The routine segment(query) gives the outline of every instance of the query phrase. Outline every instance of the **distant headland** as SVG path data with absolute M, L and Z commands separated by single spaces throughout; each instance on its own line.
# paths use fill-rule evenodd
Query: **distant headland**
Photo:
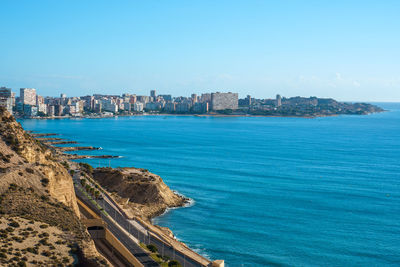
M 132 94 L 112 95 L 97 94 L 77 97 L 69 97 L 65 94 L 61 94 L 60 97 L 44 97 L 37 94 L 35 88 L 21 88 L 19 98 L 10 88 L 0 87 L 0 106 L 5 108 L 16 117 L 23 118 L 61 118 L 78 117 L 97 118 L 117 116 L 144 115 L 164 114 L 179 115 L 224 116 L 265 116 L 288 117 L 313 117 L 343 115 L 363 115 L 385 111 L 378 106 L 366 103 L 358 103 L 340 102 L 330 98 L 304 97 L 282 97 L 278 95 L 274 98 L 261 99 L 253 98 L 248 94 L 246 98 L 240 99 L 238 93 L 223 93 L 219 92 L 213 93 L 193 94 L 189 97 L 166 95 L 157 95 L 155 90 L 151 90 L 149 96 Z

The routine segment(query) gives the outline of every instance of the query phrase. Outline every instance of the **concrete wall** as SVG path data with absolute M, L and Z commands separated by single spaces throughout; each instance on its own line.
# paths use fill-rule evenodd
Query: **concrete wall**
M 127 260 L 136 267 L 144 267 L 129 251 L 108 229 L 105 229 L 105 238 L 108 243 L 115 249 Z

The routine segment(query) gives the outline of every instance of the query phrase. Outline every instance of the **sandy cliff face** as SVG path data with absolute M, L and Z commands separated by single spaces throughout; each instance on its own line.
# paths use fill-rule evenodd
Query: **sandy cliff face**
M 93 171 L 93 178 L 98 181 L 101 186 L 105 188 L 110 192 L 115 193 L 121 200 L 125 199 L 129 199 L 128 205 L 131 207 L 135 215 L 145 219 L 149 219 L 162 213 L 169 207 L 178 207 L 184 205 L 187 200 L 173 192 L 163 181 L 160 176 L 151 173 L 144 169 L 130 168 L 110 169 L 112 168 L 98 168 Z
M 14 218 L 21 221 L 27 220 L 33 223 L 47 224 L 56 228 L 63 233 L 63 242 L 76 251 L 71 253 L 77 255 L 80 261 L 85 266 L 106 266 L 107 262 L 97 251 L 86 229 L 79 220 L 80 215 L 75 195 L 73 183 L 67 169 L 59 162 L 63 160 L 49 148 L 42 145 L 23 130 L 20 124 L 6 111 L 0 108 L 0 218 Z M 42 262 L 42 266 L 56 266 L 59 262 L 54 258 L 71 255 L 68 253 L 48 258 L 46 262 Z M 27 260 L 34 260 L 35 254 L 26 253 Z M 8 257 L 0 259 L 0 265 L 7 263 Z M 23 244 L 31 242 L 34 237 L 24 239 Z M 1 240 L 3 242 L 15 242 L 10 238 Z M 57 244 L 49 244 L 53 246 Z
M 0 111 L 0 159 L 0 164 L 1 172 L 0 189 L 6 187 L 10 182 L 22 186 L 34 187 L 39 192 L 47 193 L 52 197 L 69 207 L 79 216 L 79 210 L 76 201 L 72 180 L 68 172 L 58 161 L 54 159 L 51 151 L 42 145 L 25 132 L 18 122 L 17 123 L 9 113 Z

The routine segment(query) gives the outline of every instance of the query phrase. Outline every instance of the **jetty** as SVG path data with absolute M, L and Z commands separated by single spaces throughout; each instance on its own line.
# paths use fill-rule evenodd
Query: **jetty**
M 81 151 L 86 150 L 86 151 L 95 150 L 101 150 L 101 147 L 85 146 L 76 146 L 60 147 L 54 145 L 72 144 L 76 144 L 79 142 L 53 137 L 48 136 L 56 136 L 60 134 L 54 133 L 34 133 L 32 130 L 28 133 L 37 140 L 41 142 L 50 148 L 56 153 L 61 153 L 65 158 L 70 160 L 83 159 L 105 159 L 120 158 L 120 156 L 112 155 L 82 155 L 66 153 L 65 152 L 77 151 Z
M 51 145 L 55 145 L 68 144 L 78 144 L 78 142 L 74 141 L 47 141 L 47 144 Z
M 56 147 L 56 149 L 58 149 L 62 151 L 73 151 L 90 150 L 99 150 L 103 149 L 100 147 L 96 147 L 88 146 L 86 147 L 82 146 L 79 146 L 75 147 Z
M 55 133 L 32 133 L 30 134 L 34 137 L 41 137 L 56 136 L 60 134 Z
M 39 137 L 34 138 L 37 139 L 39 141 L 45 142 L 50 141 L 63 141 L 66 139 L 59 138 L 55 138 Z
M 87 155 L 69 154 L 63 154 L 69 159 L 102 159 L 120 158 L 120 156 L 108 155 Z

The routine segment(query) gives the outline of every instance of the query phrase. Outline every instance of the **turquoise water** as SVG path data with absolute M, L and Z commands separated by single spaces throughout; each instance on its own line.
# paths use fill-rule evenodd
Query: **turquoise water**
M 146 168 L 162 177 L 170 187 L 193 199 L 195 203 L 191 208 L 175 209 L 156 219 L 157 224 L 170 227 L 178 238 L 199 252 L 213 259 L 225 259 L 227 266 L 367 266 L 400 265 L 400 104 L 381 104 L 391 112 L 364 116 L 343 116 L 312 119 L 292 118 L 231 118 L 176 116 L 125 117 L 104 119 L 26 120 L 20 121 L 27 130 L 61 133 L 64 138 L 78 141 L 83 145 L 102 146 L 104 150 L 84 153 L 120 155 L 124 158 L 109 160 L 85 160 L 95 166 L 132 166 Z

